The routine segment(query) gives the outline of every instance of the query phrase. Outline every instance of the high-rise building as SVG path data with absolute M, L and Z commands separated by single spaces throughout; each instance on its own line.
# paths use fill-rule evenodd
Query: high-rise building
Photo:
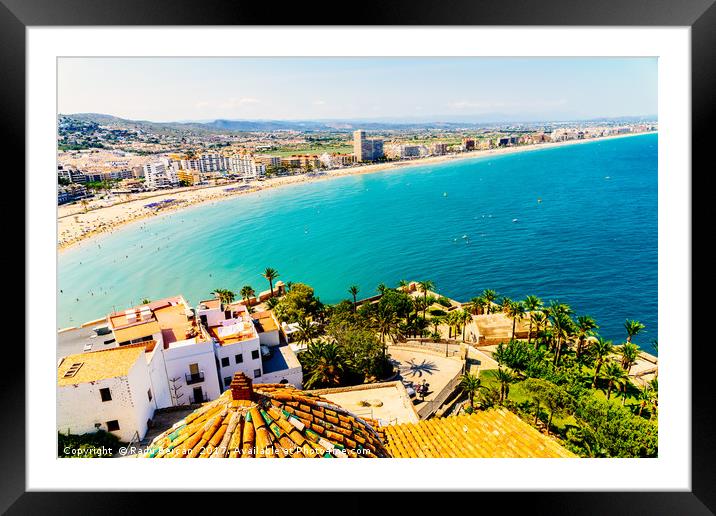
M 365 139 L 365 131 L 361 130 L 357 130 L 353 132 L 354 140 L 354 153 L 357 161 L 361 162 L 376 161 L 384 156 L 382 139 Z
M 146 185 L 150 188 L 154 188 L 176 186 L 179 181 L 176 171 L 171 165 L 170 161 L 165 158 L 157 162 L 145 164 L 143 168 Z

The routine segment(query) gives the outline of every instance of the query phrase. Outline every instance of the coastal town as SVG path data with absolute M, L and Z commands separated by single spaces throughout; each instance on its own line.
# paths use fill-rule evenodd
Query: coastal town
M 270 289 L 260 292 L 245 284 L 238 295 L 225 287 L 192 306 L 182 295 L 149 301 L 58 332 L 57 421 L 59 456 L 173 458 L 216 457 L 295 458 L 555 457 L 652 456 L 656 454 L 658 360 L 630 342 L 645 326 L 637 321 L 625 321 L 625 341 L 616 345 L 599 337 L 597 322 L 558 302 L 545 303 L 534 295 L 517 302 L 488 289 L 464 303 L 440 295 L 432 281 L 403 281 L 393 288 L 380 284 L 375 295 L 359 298 L 360 290 L 353 285 L 346 290 L 346 299 L 335 305 L 323 305 L 309 285 L 278 280 L 279 272 L 268 267 L 262 274 Z
M 201 203 L 213 202 L 238 195 L 292 183 L 321 180 L 342 175 L 370 173 L 406 165 L 438 163 L 442 161 L 503 154 L 658 131 L 657 122 L 617 120 L 558 124 L 554 123 L 442 128 L 387 125 L 383 128 L 369 131 L 358 128 L 318 128 L 308 131 L 295 130 L 249 131 L 197 128 L 197 125 L 144 125 L 110 117 L 75 115 L 61 115 L 59 119 L 57 179 L 58 183 L 58 247 L 63 249 L 94 235 L 110 232 L 127 223 Z
M 55 415 L 58 458 L 107 459 L 114 465 L 136 466 L 148 458 L 507 459 L 659 458 L 658 239 L 659 136 L 656 58 L 342 57 L 256 57 L 61 58 L 58 62 L 56 261 Z

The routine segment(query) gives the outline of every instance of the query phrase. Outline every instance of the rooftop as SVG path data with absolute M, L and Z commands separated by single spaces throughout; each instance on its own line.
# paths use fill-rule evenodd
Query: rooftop
M 253 320 L 258 322 L 256 330 L 257 329 L 258 333 L 268 332 L 278 330 L 278 324 L 271 310 L 265 310 L 267 311 L 257 312 L 252 315 Z
M 323 389 L 312 391 L 345 408 L 355 414 L 377 420 L 381 425 L 419 422 L 419 418 L 412 401 L 403 385 L 400 381 L 368 384 L 346 387 Z
M 572 458 L 573 454 L 505 409 L 495 409 L 470 415 L 434 419 L 380 427 L 377 421 L 357 415 L 315 391 L 304 391 L 285 384 L 253 384 L 243 373 L 236 373 L 229 389 L 215 400 L 205 404 L 153 439 L 144 458 L 191 458 L 200 457 L 223 458 L 299 458 L 310 457 L 331 458 L 336 457 L 359 458 L 371 457 L 396 458 L 502 458 L 511 457 Z
M 131 345 L 104 350 L 70 355 L 64 358 L 58 367 L 58 386 L 72 385 L 127 375 L 132 366 L 145 351 L 147 343 Z
M 212 298 L 214 299 L 200 301 L 197 306 L 198 309 L 221 309 L 221 301 L 217 298 Z
M 405 458 L 571 458 L 576 456 L 534 428 L 506 409 L 494 409 L 486 411 L 479 411 L 469 415 L 430 419 L 414 424 L 399 424 L 385 427 L 387 447 L 392 457 Z
M 210 335 L 217 340 L 220 345 L 229 345 L 255 338 L 257 335 L 253 323 L 250 321 L 242 320 L 238 320 L 233 324 L 222 326 L 213 326 L 208 328 Z
M 170 457 L 181 458 L 208 457 L 281 458 L 388 457 L 387 452 L 382 442 L 382 437 L 373 427 L 372 422 L 363 420 L 317 395 L 282 384 L 262 384 L 253 386 L 250 379 L 241 373 L 237 373 L 229 389 L 218 398 L 190 414 L 153 440 L 145 457 L 154 458 Z
M 167 304 L 156 308 L 153 312 L 160 326 L 165 348 L 176 342 L 182 341 L 196 337 L 200 340 L 204 340 L 193 318 L 189 318 L 189 314 L 194 315 L 187 306 L 181 302 L 177 304 Z
M 263 369 L 264 374 L 275 372 L 281 370 L 291 369 L 301 367 L 300 363 L 294 352 L 289 345 L 283 344 L 278 346 L 274 346 L 270 348 L 273 352 L 271 358 L 267 359 L 262 359 Z
M 80 327 L 66 330 L 58 333 L 56 350 L 57 360 L 65 356 L 82 353 L 86 346 L 91 346 L 89 350 L 93 351 L 109 349 L 119 346 L 111 333 L 104 335 L 99 335 L 90 327 Z

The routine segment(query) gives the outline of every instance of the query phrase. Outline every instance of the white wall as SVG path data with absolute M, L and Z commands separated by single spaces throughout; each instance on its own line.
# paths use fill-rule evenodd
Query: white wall
M 165 359 L 163 352 L 163 347 L 158 342 L 154 350 L 149 356 L 149 361 L 147 365 L 148 371 L 157 408 L 163 408 L 172 405 L 166 370 Z
M 259 337 L 233 344 L 221 346 L 216 344 L 215 348 L 217 357 L 219 361 L 219 381 L 222 391 L 227 388 L 223 380 L 227 377 L 232 377 L 236 372 L 241 371 L 249 378 L 254 379 L 254 370 L 258 369 L 262 369 L 262 362 L 259 348 L 260 344 Z M 237 365 L 234 356 L 240 353 L 243 355 L 243 362 Z M 229 358 L 229 365 L 225 367 L 221 366 L 221 358 Z M 252 351 L 258 351 L 258 359 L 252 359 Z
M 217 373 L 216 361 L 213 341 L 196 343 L 196 337 L 182 342 L 191 342 L 184 345 L 173 343 L 170 348 L 164 350 L 164 355 L 167 373 L 165 377 L 167 381 L 173 378 L 180 378 L 173 384 L 178 388 L 175 393 L 179 396 L 175 403 L 180 405 L 191 403 L 195 387 L 200 387 L 210 400 L 217 398 L 222 391 Z M 194 363 L 198 364 L 199 371 L 204 373 L 204 380 L 190 385 L 186 383 L 186 374 L 190 373 L 189 365 Z
M 283 370 L 282 370 L 266 374 L 254 381 L 257 383 L 281 383 L 281 381 L 285 379 L 290 384 L 299 389 L 302 389 L 302 380 L 303 376 L 301 367 Z
M 152 417 L 155 407 L 154 401 L 149 401 L 147 392 L 150 388 L 149 377 L 144 356 L 140 355 L 129 371 L 128 375 L 73 385 L 57 386 L 57 432 L 77 434 L 96 432 L 95 423 L 100 423 L 100 429 L 107 431 L 107 421 L 115 420 L 119 422 L 120 429 L 111 433 L 128 443 L 138 431 L 141 440 L 147 432 L 147 420 Z M 106 402 L 102 401 L 100 393 L 101 388 L 109 388 L 112 399 Z
M 280 342 L 279 330 L 273 330 L 273 331 L 258 333 L 259 337 L 260 343 L 269 346 L 279 346 Z

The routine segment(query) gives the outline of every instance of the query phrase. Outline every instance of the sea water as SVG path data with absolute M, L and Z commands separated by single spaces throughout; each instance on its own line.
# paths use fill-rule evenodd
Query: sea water
M 181 293 L 192 304 L 211 297 L 212 290 L 224 287 L 238 293 L 245 284 L 260 292 L 269 286 L 261 274 L 267 266 L 278 270 L 280 280 L 310 284 L 325 304 L 350 298 L 348 287 L 358 285 L 360 298 L 374 295 L 379 282 L 393 287 L 401 280 L 432 280 L 438 292 L 464 302 L 488 288 L 517 301 L 529 294 L 569 304 L 578 315 L 587 314 L 597 319 L 601 336 L 623 343 L 625 319 L 639 319 L 647 327 L 634 341 L 649 351 L 657 334 L 657 134 L 647 134 L 509 154 L 406 167 L 260 191 L 138 222 L 70 249 L 58 256 L 58 328 L 82 323 L 140 303 L 143 298 L 156 299 Z

